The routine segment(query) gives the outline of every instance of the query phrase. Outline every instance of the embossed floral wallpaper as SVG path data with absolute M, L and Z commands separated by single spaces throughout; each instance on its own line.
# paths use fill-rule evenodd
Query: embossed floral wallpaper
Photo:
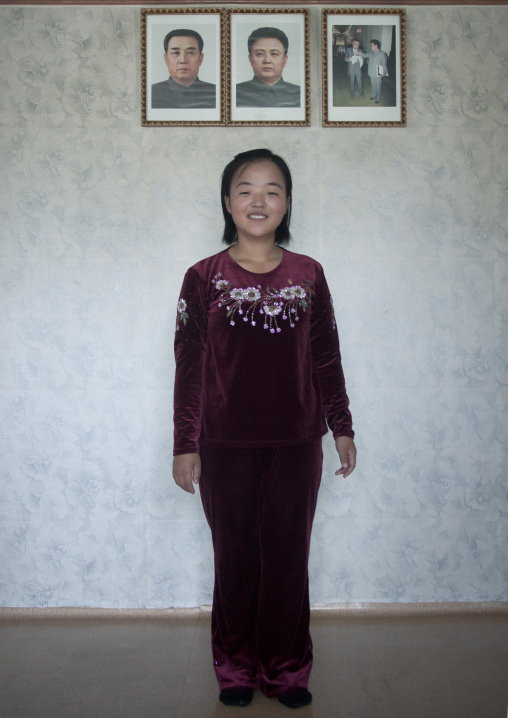
M 508 600 L 508 253 L 506 191 L 508 184 L 508 7 L 412 7 L 407 10 L 408 78 L 408 128 L 322 128 L 320 105 L 320 10 L 312 7 L 312 128 L 140 128 L 140 8 L 115 6 L 1 7 L 0 12 L 0 606 L 189 607 L 212 602 L 213 560 L 209 533 L 199 499 L 178 491 L 171 478 L 173 339 L 179 287 L 187 266 L 220 249 L 219 174 L 235 152 L 265 144 L 288 159 L 294 175 L 294 249 L 322 261 L 334 296 L 359 453 L 358 469 L 348 480 L 336 479 L 330 436 L 325 437 L 325 467 L 314 529 L 310 567 L 312 600 L 316 603 Z

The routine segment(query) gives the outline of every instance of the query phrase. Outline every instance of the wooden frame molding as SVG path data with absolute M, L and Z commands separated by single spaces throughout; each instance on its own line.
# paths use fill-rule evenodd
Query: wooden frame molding
M 320 0 L 306 0 L 302 2 L 296 2 L 292 0 L 263 0 L 263 5 L 269 5 L 282 6 L 287 5 L 300 6 L 347 7 L 357 5 L 361 5 L 365 7 L 418 6 L 501 6 L 508 5 L 508 0 L 490 0 L 486 3 L 479 2 L 479 0 L 394 0 L 383 2 L 376 0 L 369 2 L 362 0 L 350 0 L 338 3 L 325 3 Z M 212 6 L 225 3 L 213 2 L 201 3 L 190 0 L 149 0 L 141 3 L 137 0 L 94 0 L 33 0 L 27 3 L 20 0 L 0 0 L 0 5 L 21 6 L 53 6 L 57 5 L 74 6 L 100 5 L 104 6 L 123 5 L 131 5 L 148 7 L 162 5 L 166 7 L 171 6 Z M 233 0 L 226 5 L 233 7 L 243 5 L 254 6 L 258 3 L 251 0 Z

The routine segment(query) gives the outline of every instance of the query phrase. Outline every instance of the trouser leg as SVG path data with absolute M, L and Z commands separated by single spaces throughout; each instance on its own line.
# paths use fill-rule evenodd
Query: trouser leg
M 200 488 L 206 515 L 211 527 L 215 554 L 215 582 L 212 615 L 212 645 L 216 675 L 221 689 L 236 685 L 259 686 L 268 695 L 275 695 L 295 687 L 306 687 L 312 663 L 312 647 L 309 631 L 309 605 L 307 567 L 311 531 L 321 473 L 322 458 L 321 439 L 305 445 L 272 449 L 203 449 L 202 454 L 203 467 Z
M 363 77 L 361 68 L 359 66 L 357 74 L 357 79 L 358 89 L 360 96 L 364 97 L 363 81 Z
M 349 74 L 350 94 L 351 97 L 353 97 L 355 92 L 355 75 L 353 69 L 354 68 L 351 68 L 348 74 Z
M 307 688 L 312 664 L 312 644 L 309 629 L 310 614 L 308 580 L 308 560 L 312 526 L 322 469 L 322 443 L 319 439 L 309 444 L 279 449 L 266 482 L 261 528 L 262 568 L 257 620 L 257 651 L 261 688 L 266 695 L 272 696 L 297 687 Z
M 199 485 L 204 510 L 212 535 L 215 572 L 212 611 L 212 649 L 215 673 L 221 689 L 237 686 L 258 687 L 257 661 L 255 647 L 255 627 L 260 574 L 259 527 L 259 489 L 255 477 L 263 468 L 248 449 L 229 449 L 201 447 L 202 474 Z
M 382 81 L 382 77 L 371 77 L 371 94 L 373 98 L 377 101 L 379 101 L 381 96 Z
M 357 85 L 360 96 L 364 97 L 363 82 L 362 71 L 359 63 L 355 63 L 349 70 L 350 90 L 350 96 L 353 97 L 355 93 L 355 80 Z

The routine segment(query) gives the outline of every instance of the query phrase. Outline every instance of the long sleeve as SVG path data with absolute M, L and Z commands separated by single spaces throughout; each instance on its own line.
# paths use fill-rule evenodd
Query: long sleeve
M 316 292 L 312 305 L 311 328 L 311 349 L 314 365 L 317 373 L 324 412 L 328 425 L 333 433 L 334 439 L 338 436 L 347 436 L 354 437 L 351 414 L 348 408 L 349 404 L 342 367 L 338 335 L 330 292 L 323 272 L 316 278 Z
M 372 51 L 368 53 L 360 53 L 362 57 L 366 58 L 369 63 L 368 73 L 370 77 L 377 77 L 377 66 L 380 65 L 383 67 L 383 71 L 386 76 L 387 72 L 387 63 L 388 61 L 386 53 L 383 51 Z
M 204 365 L 207 348 L 207 332 L 208 316 L 206 294 L 201 278 L 192 267 L 186 273 L 178 302 L 177 325 L 175 340 L 175 354 L 176 368 L 174 394 L 174 455 L 199 452 L 199 441 L 201 428 L 203 397 L 203 377 Z
M 376 60 L 376 74 L 377 72 L 377 66 L 381 66 L 383 69 L 382 71 L 384 75 L 387 75 L 388 70 L 387 69 L 387 56 L 385 52 L 383 51 L 378 51 L 379 56 Z

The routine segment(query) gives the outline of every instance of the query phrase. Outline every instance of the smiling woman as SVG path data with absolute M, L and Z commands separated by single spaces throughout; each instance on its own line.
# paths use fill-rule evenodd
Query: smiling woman
M 187 271 L 179 299 L 175 345 L 176 369 L 174 400 L 174 479 L 181 488 L 193 494 L 198 483 L 204 510 L 212 533 L 215 563 L 215 586 L 212 613 L 212 650 L 221 701 L 227 705 L 248 706 L 255 688 L 294 709 L 308 704 L 313 699 L 307 688 L 312 662 L 312 644 L 309 632 L 310 614 L 307 569 L 311 531 L 322 467 L 321 438 L 329 426 L 333 432 L 341 466 L 335 473 L 347 477 L 355 468 L 356 454 L 332 302 L 321 265 L 310 258 L 289 252 L 279 245 L 289 242 L 292 184 L 290 171 L 284 160 L 265 148 L 238 154 L 222 172 L 221 198 L 225 224 L 223 239 L 229 248 L 194 265 Z
M 237 231 L 237 243 L 230 251 L 230 255 L 239 262 L 245 245 L 251 247 L 250 243 L 256 243 L 245 253 L 250 255 L 254 252 L 258 254 L 268 246 L 275 251 L 275 233 L 288 210 L 289 202 L 284 178 L 279 168 L 270 160 L 260 160 L 246 165 L 238 170 L 233 179 L 229 196 L 225 196 L 226 208 L 231 215 Z M 280 260 L 280 252 L 274 253 Z

